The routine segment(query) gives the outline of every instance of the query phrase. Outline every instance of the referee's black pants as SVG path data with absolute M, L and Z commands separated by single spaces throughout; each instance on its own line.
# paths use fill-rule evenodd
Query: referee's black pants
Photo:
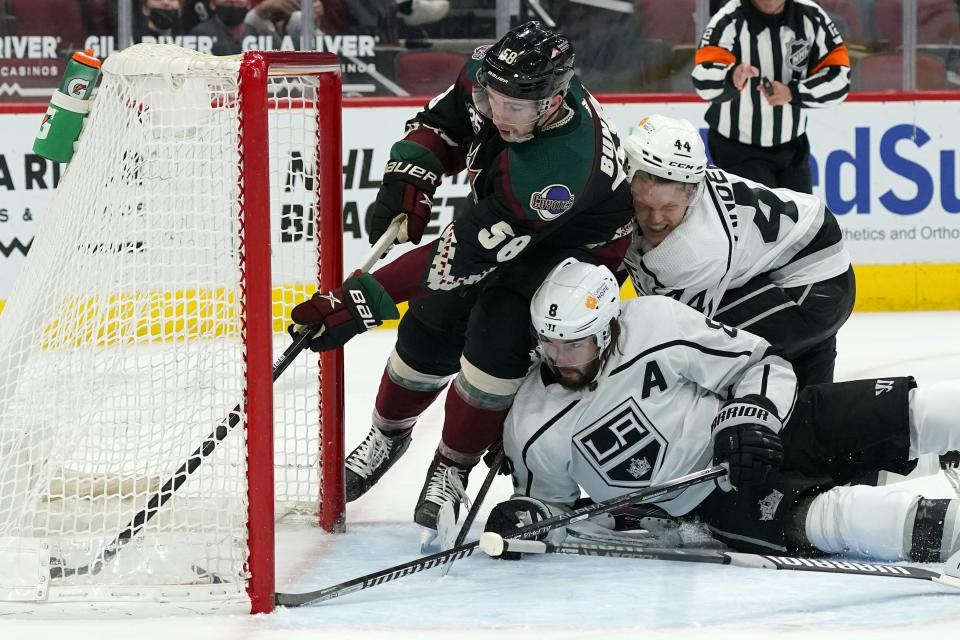
M 812 176 L 809 163 L 809 142 L 806 134 L 802 134 L 792 141 L 770 147 L 763 147 L 745 144 L 725 137 L 710 129 L 708 133 L 708 145 L 714 164 L 723 170 L 759 183 L 771 188 L 787 188 L 799 192 L 812 193 Z

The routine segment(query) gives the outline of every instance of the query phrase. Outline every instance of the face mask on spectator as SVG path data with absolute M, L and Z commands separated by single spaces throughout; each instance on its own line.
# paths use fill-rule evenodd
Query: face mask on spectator
M 179 23 L 179 10 L 175 9 L 151 9 L 149 13 L 149 19 L 156 28 L 161 31 L 172 29 Z
M 243 23 L 246 15 L 248 11 L 247 7 L 235 6 L 226 5 L 228 6 L 218 6 L 215 11 L 220 20 L 228 27 L 233 27 Z

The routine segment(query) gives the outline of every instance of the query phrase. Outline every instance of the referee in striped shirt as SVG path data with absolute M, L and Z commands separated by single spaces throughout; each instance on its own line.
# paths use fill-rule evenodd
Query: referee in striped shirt
M 692 74 L 693 83 L 698 95 L 711 103 L 705 116 L 709 126 L 708 145 L 714 164 L 725 170 L 771 187 L 783 187 L 808 193 L 812 192 L 805 109 L 823 107 L 841 103 L 849 92 L 850 80 L 849 55 L 838 31 L 826 12 L 812 0 L 729 0 L 711 19 L 701 39 Z

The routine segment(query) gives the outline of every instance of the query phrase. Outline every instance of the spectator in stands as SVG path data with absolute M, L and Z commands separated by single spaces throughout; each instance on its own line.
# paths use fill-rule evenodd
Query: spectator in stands
M 142 42 L 145 35 L 149 41 L 158 41 L 162 37 L 182 35 L 181 12 L 180 0 L 143 0 L 141 7 L 141 19 L 135 22 L 134 42 Z
M 320 27 L 323 32 L 329 34 L 347 33 L 380 36 L 379 44 L 397 43 L 397 20 L 398 6 L 396 0 L 323 0 L 324 14 Z
M 301 11 L 297 10 L 290 14 L 289 18 L 286 22 L 284 30 L 285 35 L 290 37 L 293 41 L 295 48 L 300 49 L 300 39 L 302 28 L 302 18 Z M 323 23 L 325 14 L 324 3 L 320 0 L 313 0 L 313 13 L 315 30 L 323 31 Z
M 850 63 L 847 49 L 836 27 L 822 8 L 810 0 L 730 0 L 711 19 L 702 35 L 692 74 L 694 87 L 702 98 L 711 102 L 706 114 L 709 127 L 708 144 L 714 163 L 722 169 L 773 188 L 781 187 L 812 193 L 812 179 L 809 164 L 809 144 L 806 134 L 806 109 L 831 106 L 843 102 L 850 88 Z
M 258 3 L 251 2 L 252 6 L 245 19 L 246 23 L 259 31 L 282 35 L 293 13 L 299 13 L 301 3 L 300 0 L 262 0 Z
M 276 29 L 269 19 L 263 19 L 263 16 L 272 16 L 276 12 L 284 11 L 288 5 L 296 4 L 296 0 L 263 0 L 252 11 L 249 0 L 209 0 L 213 14 L 190 31 L 191 35 L 211 36 L 215 41 L 211 51 L 215 55 L 230 55 L 240 53 L 244 50 L 244 39 L 250 36 L 271 36 L 273 49 L 279 48 L 280 40 Z M 258 40 L 253 48 L 259 48 L 263 46 Z
M 116 27 L 117 9 L 116 2 L 105 0 L 78 0 L 83 18 L 83 29 L 89 35 L 111 35 L 116 36 Z
M 181 0 L 182 6 L 181 16 L 184 32 L 190 32 L 198 25 L 202 22 L 208 19 L 213 15 L 213 11 L 210 5 L 211 0 Z

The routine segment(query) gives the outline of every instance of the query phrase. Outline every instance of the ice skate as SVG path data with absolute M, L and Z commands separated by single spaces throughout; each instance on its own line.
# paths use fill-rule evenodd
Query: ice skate
M 441 507 L 448 502 L 452 504 L 455 521 L 459 514 L 459 503 L 466 501 L 465 489 L 468 479 L 469 470 L 446 463 L 437 455 L 431 464 L 414 513 L 414 521 L 425 529 L 424 534 L 421 539 L 421 549 L 430 546 L 437 535 L 438 519 Z
M 406 451 L 411 443 L 411 429 L 401 432 L 394 436 L 389 436 L 374 426 L 363 441 L 345 460 L 345 490 L 347 502 L 352 502 L 367 492 Z

